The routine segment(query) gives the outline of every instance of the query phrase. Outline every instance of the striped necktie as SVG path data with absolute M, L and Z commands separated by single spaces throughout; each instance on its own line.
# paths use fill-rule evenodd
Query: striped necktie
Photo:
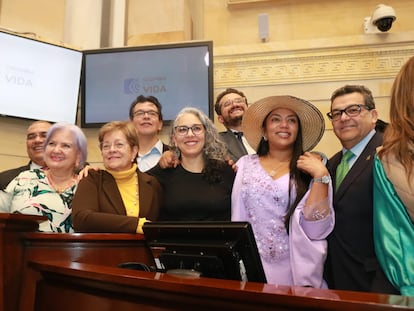
M 338 189 L 344 178 L 348 172 L 349 170 L 349 161 L 354 155 L 351 150 L 347 150 L 344 154 L 341 161 L 338 166 L 336 172 L 336 190 Z

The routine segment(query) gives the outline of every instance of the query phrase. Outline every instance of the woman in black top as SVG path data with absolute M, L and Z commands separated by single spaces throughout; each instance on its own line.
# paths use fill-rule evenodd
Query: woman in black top
M 219 139 L 219 135 L 212 122 L 203 112 L 195 108 L 183 108 L 173 123 L 171 135 L 171 144 L 178 155 L 180 163 L 176 168 L 163 169 L 158 165 L 152 169 L 148 173 L 155 176 L 164 188 L 165 198 L 161 208 L 159 220 L 178 221 L 231 221 L 231 193 L 235 173 L 225 160 L 226 147 Z

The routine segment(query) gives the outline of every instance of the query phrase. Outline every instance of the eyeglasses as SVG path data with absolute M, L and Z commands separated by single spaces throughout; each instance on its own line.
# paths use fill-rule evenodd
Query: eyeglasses
M 113 148 L 118 151 L 121 150 L 125 149 L 128 144 L 126 142 L 120 141 L 116 141 L 112 143 L 105 142 L 100 144 L 100 148 L 101 150 L 106 152 L 111 150 L 113 146 Z
M 138 110 L 133 113 L 134 117 L 136 117 L 143 118 L 146 114 L 151 118 L 158 118 L 159 114 L 157 111 L 151 110 Z
M 373 108 L 360 104 L 354 104 L 349 106 L 344 109 L 336 109 L 332 111 L 327 113 L 328 118 L 333 121 L 336 121 L 340 119 L 343 113 L 350 117 L 354 117 L 358 116 L 361 112 L 362 108 L 364 108 L 368 110 L 369 111 L 373 109 Z
M 236 98 L 232 100 L 228 100 L 221 104 L 221 108 L 222 107 L 226 108 L 229 107 L 234 104 L 244 104 L 245 102 L 245 98 L 243 97 L 238 97 L 240 98 Z
M 181 125 L 183 126 L 175 126 L 174 129 L 176 134 L 180 136 L 184 136 L 187 135 L 189 130 L 191 129 L 192 133 L 195 135 L 200 135 L 204 130 L 204 126 L 201 124 L 195 124 L 189 127 L 190 126 Z

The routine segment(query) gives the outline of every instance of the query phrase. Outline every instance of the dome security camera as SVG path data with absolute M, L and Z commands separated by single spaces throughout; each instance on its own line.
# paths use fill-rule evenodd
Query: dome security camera
M 371 18 L 372 22 L 380 31 L 385 32 L 391 29 L 392 24 L 395 20 L 396 19 L 396 15 L 394 9 L 390 6 L 389 6 L 382 4 L 378 4 L 373 13 Z
M 386 32 L 390 30 L 394 21 L 396 20 L 396 15 L 394 9 L 390 6 L 382 4 L 378 4 L 374 10 L 371 17 L 366 17 L 364 25 L 365 33 L 378 33 L 378 29 L 381 32 Z

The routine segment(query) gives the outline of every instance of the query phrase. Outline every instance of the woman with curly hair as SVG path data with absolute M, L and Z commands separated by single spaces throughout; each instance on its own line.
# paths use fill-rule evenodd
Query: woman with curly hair
M 159 220 L 178 221 L 229 221 L 231 217 L 231 193 L 235 173 L 225 160 L 225 156 L 227 152 L 225 145 L 220 141 L 218 133 L 210 119 L 201 111 L 195 108 L 189 107 L 181 110 L 172 124 L 170 140 L 173 150 L 178 156 L 180 163 L 177 167 L 164 169 L 158 165 L 147 172 L 156 177 L 164 189 L 164 201 L 161 207 Z

